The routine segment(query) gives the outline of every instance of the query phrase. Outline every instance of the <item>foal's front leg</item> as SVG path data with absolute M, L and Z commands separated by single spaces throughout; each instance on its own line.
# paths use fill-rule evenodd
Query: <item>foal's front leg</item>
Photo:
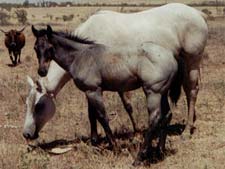
M 91 106 L 92 107 L 96 110 L 96 114 L 95 114 L 97 119 L 100 123 L 102 126 L 104 130 L 109 143 L 110 148 L 113 148 L 115 145 L 115 143 L 112 132 L 109 126 L 109 120 L 106 115 L 105 107 L 103 101 L 102 95 L 102 91 L 99 87 L 97 90 L 93 91 L 90 90 L 86 92 L 86 95 Z
M 147 158 L 150 152 L 150 149 L 152 145 L 152 140 L 154 136 L 156 130 L 159 126 L 159 123 L 162 118 L 161 109 L 161 94 L 159 93 L 154 93 L 154 92 L 144 88 L 145 93 L 147 98 L 147 104 L 149 115 L 149 127 L 147 132 L 145 135 L 145 137 L 144 142 L 140 149 L 136 159 L 134 163 L 135 166 L 139 165 L 139 164 Z
M 91 141 L 92 145 L 96 146 L 98 143 L 98 138 L 97 127 L 96 114 L 96 110 L 95 108 L 91 103 L 87 97 L 88 103 L 88 115 L 90 123 L 91 129 Z

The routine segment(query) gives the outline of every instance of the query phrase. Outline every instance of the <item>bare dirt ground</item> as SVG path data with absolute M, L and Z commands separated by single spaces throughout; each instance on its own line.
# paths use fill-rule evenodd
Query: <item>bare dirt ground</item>
M 87 106 L 84 94 L 77 89 L 71 81 L 62 90 L 56 98 L 57 111 L 55 116 L 44 128 L 40 134 L 40 138 L 37 142 L 42 143 L 42 147 L 31 150 L 26 144 L 22 136 L 22 131 L 25 114 L 25 106 L 24 101 L 29 90 L 29 87 L 26 81 L 26 76 L 29 75 L 36 79 L 38 78 L 37 71 L 37 60 L 33 48 L 34 38 L 31 32 L 30 25 L 25 29 L 26 41 L 26 45 L 22 52 L 22 64 L 15 67 L 8 67 L 11 62 L 3 42 L 4 38 L 4 34 L 0 33 L 0 76 L 0 168 L 5 169 L 12 169 L 16 168 L 23 169 L 53 169 L 57 168 L 62 169 L 95 169 L 99 168 L 106 169 L 110 168 L 121 169 L 126 169 L 133 168 L 132 163 L 137 152 L 138 144 L 141 140 L 140 136 L 132 137 L 129 135 L 124 135 L 125 139 L 119 137 L 117 141 L 121 147 L 122 152 L 116 155 L 112 152 L 108 150 L 91 146 L 89 140 L 85 142 L 79 140 L 80 136 L 88 137 L 90 132 L 89 122 L 87 116 Z M 168 136 L 166 147 L 168 151 L 165 159 L 150 166 L 143 166 L 139 168 L 166 169 L 225 169 L 225 109 L 224 105 L 225 101 L 225 59 L 224 55 L 225 51 L 225 19 L 219 18 L 208 22 L 210 33 L 205 55 L 202 64 L 200 90 L 196 107 L 197 112 L 196 131 L 191 140 L 182 140 L 179 135 Z M 54 29 L 58 29 L 63 30 L 67 29 L 72 30 L 79 24 L 95 11 L 101 8 L 61 8 L 59 13 L 59 8 L 51 9 L 28 9 L 28 22 L 38 24 L 51 23 Z M 122 132 L 132 132 L 132 127 L 127 114 L 123 108 L 117 94 L 107 92 L 104 96 L 107 111 L 111 120 L 110 125 L 115 133 Z M 147 114 L 144 95 L 141 90 L 132 92 L 132 104 L 134 108 L 134 114 L 135 120 L 139 128 L 143 128 L 147 126 L 148 112 Z M 173 108 L 173 117 L 172 124 L 182 124 L 187 115 L 187 108 L 185 98 L 182 94 L 178 104 L 177 108 Z M 65 145 L 74 149 L 62 155 L 54 155 L 48 152 L 48 147 L 63 147 Z M 54 19 L 57 15 L 63 14 L 69 14 L 74 13 L 74 20 L 67 22 Z M 21 26 L 16 25 L 1 27 L 5 30 Z M 99 132 L 104 136 L 103 129 L 99 126 Z M 46 18 L 47 14 L 53 15 L 53 19 Z M 121 8 L 114 9 L 112 10 L 121 10 Z

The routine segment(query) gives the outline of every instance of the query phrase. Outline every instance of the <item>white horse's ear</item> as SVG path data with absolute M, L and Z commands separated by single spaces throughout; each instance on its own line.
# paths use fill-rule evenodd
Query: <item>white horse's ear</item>
M 32 88 L 34 86 L 34 82 L 30 76 L 27 76 L 27 81 Z

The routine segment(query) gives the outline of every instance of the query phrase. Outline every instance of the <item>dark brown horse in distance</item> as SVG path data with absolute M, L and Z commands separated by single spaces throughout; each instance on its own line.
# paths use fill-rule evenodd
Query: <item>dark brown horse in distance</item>
M 17 30 L 13 30 L 13 29 L 7 32 L 0 29 L 0 31 L 2 31 L 5 35 L 5 45 L 8 49 L 9 55 L 13 65 L 16 65 L 17 63 L 17 57 L 18 59 L 19 64 L 20 62 L 21 49 L 24 47 L 25 43 L 25 37 L 23 32 L 25 28 L 25 27 L 20 30 L 18 32 Z M 14 58 L 13 60 L 12 54 L 13 52 Z

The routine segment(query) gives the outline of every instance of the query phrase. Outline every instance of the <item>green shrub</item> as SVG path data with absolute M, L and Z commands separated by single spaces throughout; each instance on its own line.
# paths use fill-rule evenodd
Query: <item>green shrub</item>
M 68 16 L 67 15 L 63 15 L 62 19 L 64 20 L 62 21 L 72 21 L 74 17 L 74 15 L 72 14 Z
M 25 24 L 27 23 L 27 12 L 23 9 L 19 10 L 16 10 L 15 12 L 19 23 L 24 25 Z
M 10 16 L 6 13 L 4 11 L 0 11 L 0 25 L 8 25 L 9 24 L 8 20 L 10 19 Z

